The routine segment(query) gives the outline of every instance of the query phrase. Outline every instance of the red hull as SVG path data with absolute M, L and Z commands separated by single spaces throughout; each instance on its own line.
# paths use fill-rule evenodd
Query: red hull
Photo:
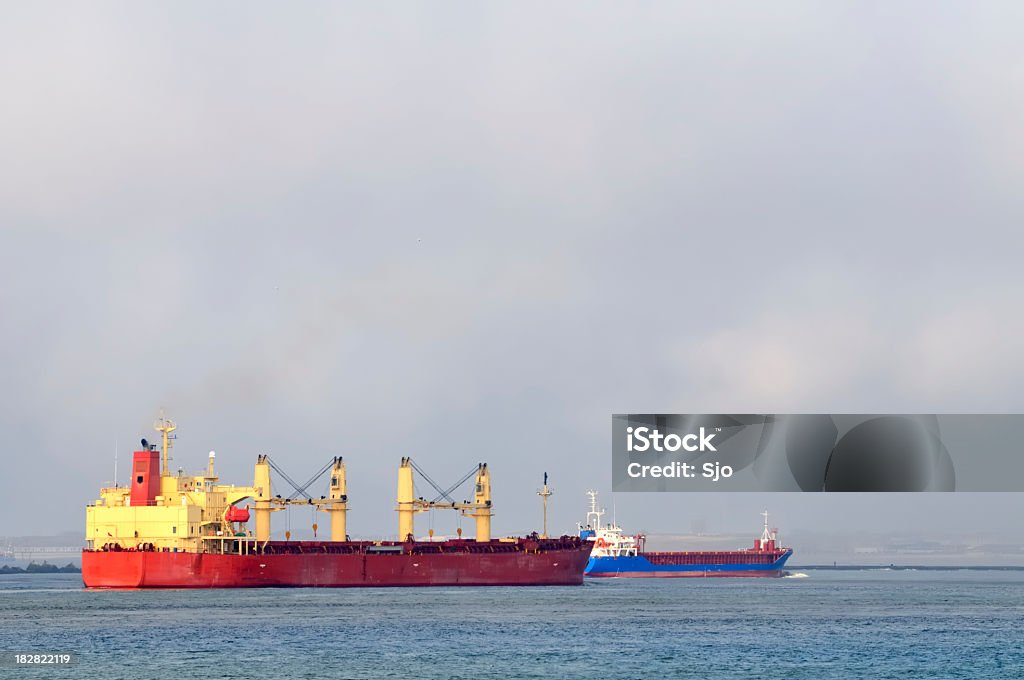
M 568 539 L 561 541 L 520 541 L 514 544 L 503 544 L 467 546 L 465 541 L 450 547 L 445 544 L 394 544 L 401 552 L 376 552 L 366 544 L 339 544 L 325 549 L 323 544 L 272 544 L 276 551 L 250 555 L 143 551 L 82 551 L 82 577 L 86 587 L 105 588 L 223 588 L 246 587 L 368 587 L 415 586 L 580 585 L 591 548 L 589 544 Z M 347 552 L 325 552 L 329 549 Z

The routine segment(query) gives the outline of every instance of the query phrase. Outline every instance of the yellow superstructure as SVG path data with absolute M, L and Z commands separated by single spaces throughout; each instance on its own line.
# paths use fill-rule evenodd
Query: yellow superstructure
M 86 509 L 86 537 L 90 548 L 97 548 L 105 544 L 118 544 L 123 548 L 133 547 L 140 543 L 151 543 L 158 549 L 168 548 L 189 552 L 205 552 L 203 541 L 215 537 L 233 536 L 232 523 L 225 519 L 228 508 L 243 500 L 257 495 L 257 488 L 221 485 L 213 469 L 212 455 L 205 475 L 192 476 L 160 474 L 160 492 L 153 505 L 131 505 L 131 487 L 116 486 L 101 489 L 100 498 Z
M 162 418 L 155 427 L 163 435 L 159 470 L 147 468 L 147 464 L 156 454 L 153 447 L 143 440 L 143 450 L 135 453 L 131 485 L 101 488 L 99 499 L 86 507 L 86 538 L 89 549 L 118 546 L 122 549 L 136 548 L 147 543 L 150 549 L 195 552 L 253 551 L 253 544 L 264 543 L 270 539 L 270 513 L 292 504 L 312 506 L 329 513 L 332 520 L 331 541 L 345 541 L 347 501 L 344 463 L 340 457 L 334 459 L 331 469 L 331 498 L 311 499 L 286 499 L 272 496 L 269 458 L 258 455 L 252 486 L 222 485 L 215 471 L 215 453 L 211 451 L 206 471 L 199 475 L 170 474 L 167 468 L 167 454 L 176 425 Z M 246 499 L 253 499 L 255 508 L 255 535 L 245 526 L 249 511 L 235 505 Z M 159 474 L 159 481 L 145 479 L 149 474 Z

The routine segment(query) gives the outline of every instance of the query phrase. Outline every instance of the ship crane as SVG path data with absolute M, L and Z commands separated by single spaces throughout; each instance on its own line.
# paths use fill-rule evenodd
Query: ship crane
M 449 509 L 458 511 L 461 515 L 473 518 L 476 524 L 476 542 L 487 542 L 491 540 L 490 521 L 493 515 L 490 485 L 490 473 L 486 463 L 480 463 L 463 476 L 460 480 L 447 489 L 443 489 L 409 457 L 402 457 L 399 469 L 396 510 L 399 514 L 399 540 L 414 539 L 414 515 L 419 512 L 424 512 L 433 509 Z M 438 492 L 438 496 L 432 501 L 415 497 L 413 478 L 414 470 Z M 451 493 L 475 475 L 473 501 L 456 502 Z
M 319 511 L 329 513 L 331 528 L 331 541 L 338 542 L 347 540 L 347 490 L 345 465 L 342 457 L 335 457 L 301 486 L 297 483 L 265 454 L 257 457 L 254 482 L 256 511 L 256 540 L 261 543 L 270 540 L 270 513 L 281 510 L 293 505 L 313 506 Z M 284 499 L 280 494 L 271 496 L 270 469 L 292 486 L 294 492 Z M 329 471 L 331 475 L 328 495 L 314 498 L 306 491 Z

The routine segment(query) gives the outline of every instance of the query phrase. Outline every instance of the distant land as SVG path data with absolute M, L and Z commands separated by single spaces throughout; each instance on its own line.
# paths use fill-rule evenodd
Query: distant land
M 7 565 L 0 566 L 0 575 L 15 574 L 41 574 L 64 573 L 81 573 L 81 569 L 77 566 L 69 563 L 63 567 L 57 566 L 44 561 L 41 565 L 33 562 L 24 568 Z

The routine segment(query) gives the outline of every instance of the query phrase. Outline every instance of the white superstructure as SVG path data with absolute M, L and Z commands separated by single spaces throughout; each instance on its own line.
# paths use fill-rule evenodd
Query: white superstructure
M 602 509 L 598 510 L 597 497 L 597 491 L 590 490 L 586 493 L 590 498 L 590 508 L 586 517 L 586 525 L 578 524 L 580 536 L 595 543 L 590 558 L 634 556 L 638 555 L 638 536 L 624 536 L 621 529 L 614 522 L 606 525 L 601 525 L 601 518 L 606 512 Z

